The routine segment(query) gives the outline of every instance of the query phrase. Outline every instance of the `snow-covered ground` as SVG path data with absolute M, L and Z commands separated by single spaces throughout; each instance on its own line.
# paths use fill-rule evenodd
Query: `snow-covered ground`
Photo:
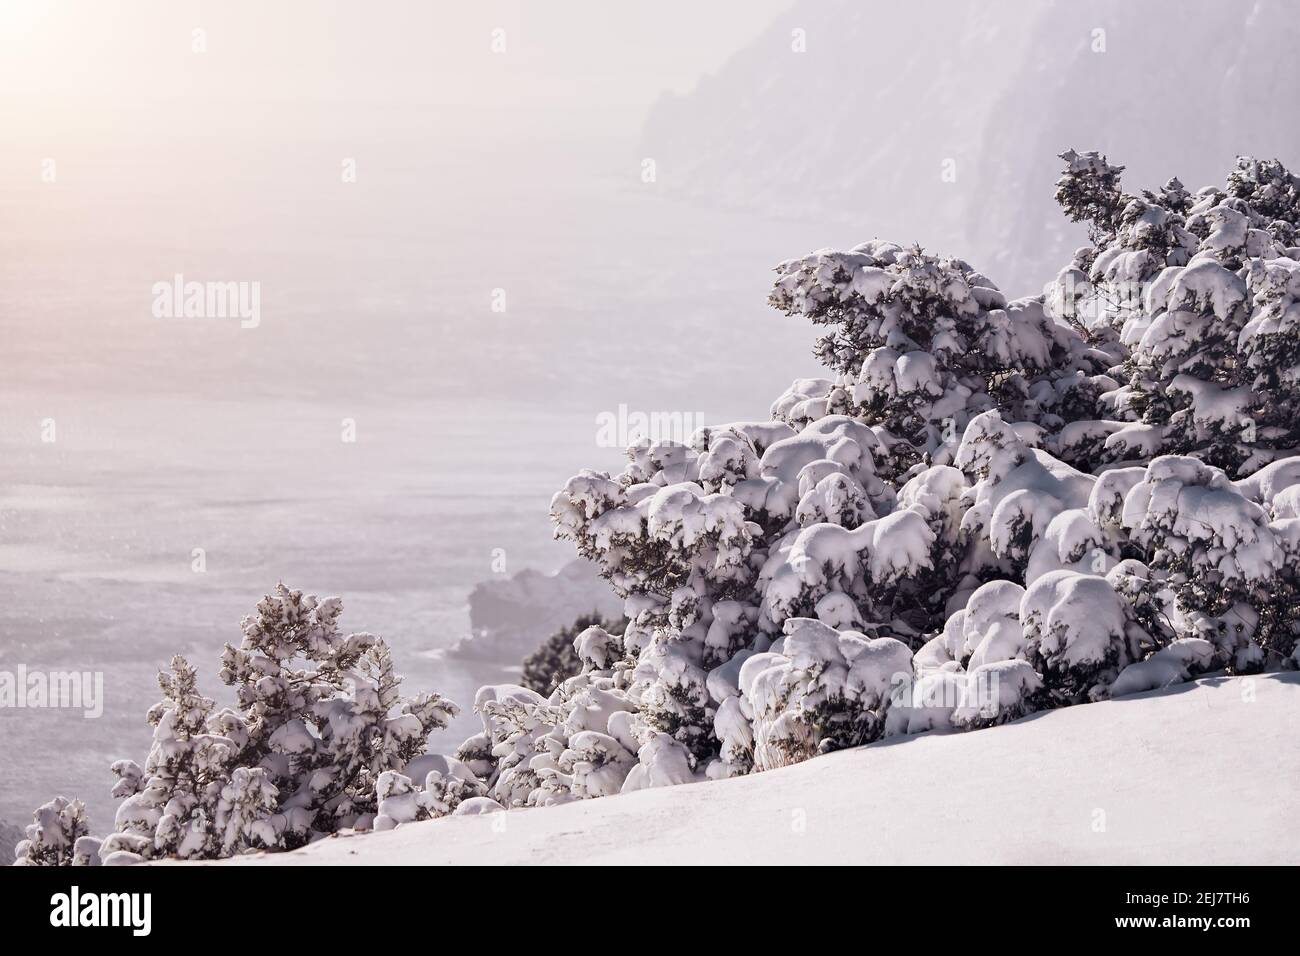
M 1294 783 L 1300 778 L 1300 674 L 1212 678 L 1147 694 L 1038 714 L 1001 727 L 959 735 L 897 738 L 761 774 L 538 809 L 478 816 L 455 816 L 370 835 L 327 839 L 294 853 L 245 856 L 231 862 L 246 864 L 454 864 L 589 863 L 1130 864 L 1292 864 L 1300 862 L 1300 833 L 1294 825 L 1300 802 Z

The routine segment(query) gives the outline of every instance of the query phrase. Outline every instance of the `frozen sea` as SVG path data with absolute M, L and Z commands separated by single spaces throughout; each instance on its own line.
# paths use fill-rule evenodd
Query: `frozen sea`
M 469 589 L 494 573 L 495 548 L 505 554 L 505 571 L 557 568 L 572 552 L 550 538 L 549 497 L 579 467 L 618 467 L 620 449 L 597 446 L 596 415 L 618 409 L 677 412 L 722 421 L 760 417 L 792 378 L 816 373 L 810 328 L 765 307 L 773 264 L 823 245 L 847 245 L 873 234 L 682 203 L 645 182 L 633 139 L 500 137 L 439 150 L 396 139 L 358 159 L 357 183 L 341 183 L 338 158 L 347 148 L 331 142 L 277 143 L 229 165 L 105 150 L 83 164 L 64 162 L 53 185 L 0 168 L 0 611 L 0 669 L 103 671 L 104 716 L 85 720 L 77 710 L 0 708 L 0 820 L 25 824 L 32 808 L 58 792 L 84 799 L 98 833 L 111 826 L 110 761 L 147 754 L 155 672 L 178 652 L 200 668 L 208 694 L 222 697 L 215 666 L 223 642 L 239 640 L 239 620 L 275 582 L 344 598 L 344 625 L 388 638 L 410 690 L 437 689 L 466 707 L 450 738 L 473 731 L 472 690 L 498 673 L 462 673 L 434 654 L 467 633 Z M 190 280 L 260 282 L 261 324 L 245 330 L 235 320 L 159 319 L 151 315 L 152 285 L 180 273 Z M 356 442 L 342 441 L 345 418 L 355 422 Z M 504 290 L 506 311 L 492 311 L 494 290 Z M 206 570 L 194 571 L 194 549 L 203 549 Z

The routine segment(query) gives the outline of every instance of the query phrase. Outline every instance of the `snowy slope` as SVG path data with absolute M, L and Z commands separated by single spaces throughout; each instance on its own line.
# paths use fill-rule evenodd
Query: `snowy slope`
M 649 791 L 551 808 L 411 824 L 383 834 L 328 839 L 295 853 L 238 858 L 235 863 L 322 864 L 712 863 L 1092 863 L 1300 863 L 1299 797 L 1294 786 L 1300 778 L 1300 674 L 1205 680 L 1144 695 L 1040 714 L 1006 726 L 965 734 L 897 739 L 749 777 Z

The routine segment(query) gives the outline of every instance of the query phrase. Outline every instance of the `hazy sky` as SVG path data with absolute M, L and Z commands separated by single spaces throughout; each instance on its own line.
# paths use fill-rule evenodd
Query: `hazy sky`
M 181 111 L 203 111 L 211 101 L 242 102 L 255 116 L 259 104 L 288 101 L 300 105 L 304 117 L 351 104 L 436 105 L 471 111 L 499 107 L 610 111 L 630 131 L 640 126 L 646 107 L 665 89 L 685 91 L 763 29 L 789 0 L 732 0 L 710 3 L 670 0 L 638 5 L 578 0 L 444 2 L 297 0 L 25 0 L 0 4 L 0 103 L 8 137 L 38 137 L 71 123 L 88 133 L 111 134 L 113 121 L 136 108 L 171 102 Z M 239 116 L 214 111 L 208 119 L 216 127 L 238 124 Z M 494 30 L 504 30 L 505 53 L 493 53 Z M 194 52 L 197 29 L 206 52 Z

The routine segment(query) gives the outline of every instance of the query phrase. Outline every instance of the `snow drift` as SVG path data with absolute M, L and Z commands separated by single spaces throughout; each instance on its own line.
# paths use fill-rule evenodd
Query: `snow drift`
M 1209 679 L 1139 696 L 1037 715 L 994 729 L 952 736 L 928 735 L 841 752 L 778 770 L 712 783 L 662 789 L 526 812 L 450 817 L 373 835 L 326 839 L 291 853 L 242 856 L 228 862 L 241 865 L 658 864 L 1121 864 L 1157 861 L 1167 864 L 1294 864 L 1300 861 L 1300 834 L 1293 824 L 1300 802 L 1292 782 L 1300 778 L 1300 674 Z

